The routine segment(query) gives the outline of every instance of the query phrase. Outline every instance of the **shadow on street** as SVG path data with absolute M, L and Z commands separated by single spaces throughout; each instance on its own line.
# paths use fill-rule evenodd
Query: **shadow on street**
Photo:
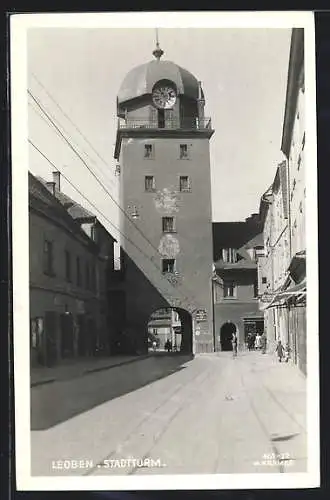
M 155 356 L 128 364 L 89 374 L 70 380 L 60 381 L 45 385 L 38 386 L 31 389 L 31 431 L 45 430 L 106 402 L 124 395 L 184 369 L 184 364 L 193 359 L 193 355 L 184 355 L 175 353 L 165 354 Z

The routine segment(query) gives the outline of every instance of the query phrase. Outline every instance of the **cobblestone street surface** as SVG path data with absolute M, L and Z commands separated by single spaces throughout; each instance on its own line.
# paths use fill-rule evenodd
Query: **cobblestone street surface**
M 32 424 L 36 430 L 31 433 L 32 475 L 116 475 L 149 474 L 306 472 L 307 463 L 306 434 L 306 396 L 305 379 L 295 367 L 289 364 L 278 364 L 273 355 L 253 352 L 243 352 L 235 360 L 230 353 L 197 356 L 191 360 L 178 356 L 156 356 L 77 378 L 57 382 L 32 388 Z

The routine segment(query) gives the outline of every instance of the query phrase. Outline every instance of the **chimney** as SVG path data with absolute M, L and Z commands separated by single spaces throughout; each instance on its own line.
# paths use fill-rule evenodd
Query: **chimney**
M 59 171 L 55 171 L 52 173 L 53 177 L 53 182 L 55 185 L 55 189 L 58 191 L 60 191 L 60 173 Z
M 52 195 L 55 195 L 55 182 L 46 182 L 46 186 L 49 191 L 50 191 Z

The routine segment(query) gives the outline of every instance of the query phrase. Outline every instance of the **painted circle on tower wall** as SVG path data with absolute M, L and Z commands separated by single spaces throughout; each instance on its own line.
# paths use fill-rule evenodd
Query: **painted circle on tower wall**
M 178 253 L 180 252 L 180 248 L 178 240 L 174 236 L 170 234 L 166 234 L 161 238 L 160 243 L 158 249 L 160 254 L 168 258 L 175 258 Z
M 155 205 L 157 210 L 161 212 L 168 213 L 178 212 L 179 208 L 178 195 L 176 191 L 166 188 L 162 189 L 164 190 L 159 190 L 155 195 L 154 199 Z

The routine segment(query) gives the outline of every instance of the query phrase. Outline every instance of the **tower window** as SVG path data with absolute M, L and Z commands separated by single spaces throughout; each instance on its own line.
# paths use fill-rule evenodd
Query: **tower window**
M 162 259 L 162 272 L 165 273 L 174 273 L 175 269 L 175 259 Z
M 262 284 L 267 284 L 267 277 L 262 277 Z
M 144 158 L 148 159 L 152 159 L 154 156 L 154 149 L 152 144 L 145 144 L 144 147 Z
M 180 176 L 180 182 L 179 189 L 180 187 L 180 192 L 190 192 L 191 190 L 190 181 L 188 176 Z
M 145 176 L 145 191 L 152 192 L 155 190 L 155 180 L 154 176 Z
M 187 159 L 189 158 L 188 151 L 188 145 L 186 144 L 180 144 L 180 159 Z
M 162 229 L 164 233 L 170 233 L 175 232 L 175 221 L 174 217 L 163 217 L 162 220 Z

